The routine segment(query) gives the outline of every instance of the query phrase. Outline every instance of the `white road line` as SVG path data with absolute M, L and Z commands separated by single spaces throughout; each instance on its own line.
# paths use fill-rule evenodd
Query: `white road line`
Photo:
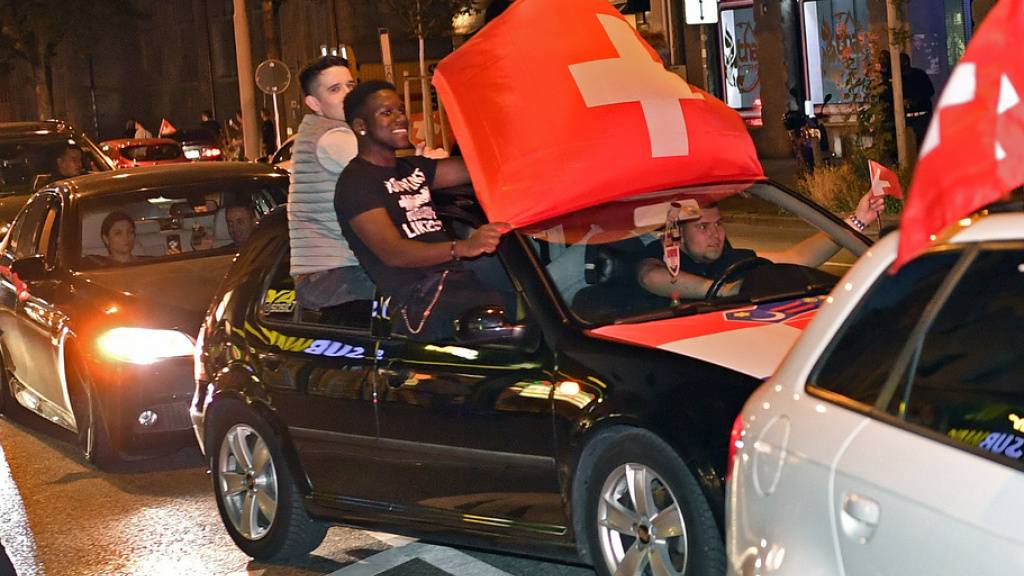
M 446 547 L 413 542 L 376 554 L 355 564 L 350 565 L 327 576 L 376 576 L 382 572 L 414 559 L 419 559 L 455 576 L 511 576 L 510 574 L 460 551 Z
M 0 539 L 19 576 L 37 576 L 38 570 L 35 562 L 36 554 L 36 545 L 28 521 L 20 493 L 14 481 L 1 444 L 0 446 Z

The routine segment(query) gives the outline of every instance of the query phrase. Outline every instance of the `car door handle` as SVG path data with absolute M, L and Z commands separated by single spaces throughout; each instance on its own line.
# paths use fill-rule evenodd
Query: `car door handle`
M 844 496 L 841 514 L 841 524 L 843 532 L 852 539 L 860 543 L 865 543 L 870 539 L 880 522 L 881 510 L 878 502 L 855 492 L 849 491 Z

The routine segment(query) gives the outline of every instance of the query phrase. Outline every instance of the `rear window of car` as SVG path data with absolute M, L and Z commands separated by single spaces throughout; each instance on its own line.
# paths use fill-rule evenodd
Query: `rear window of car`
M 147 145 L 139 145 L 127 146 L 121 149 L 121 155 L 131 160 L 143 162 L 170 160 L 178 158 L 183 154 L 180 145 L 168 144 L 149 144 Z

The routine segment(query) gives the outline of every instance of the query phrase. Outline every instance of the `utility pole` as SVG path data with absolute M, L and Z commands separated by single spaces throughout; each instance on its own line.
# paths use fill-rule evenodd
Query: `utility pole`
M 900 56 L 903 50 L 903 43 L 897 38 L 897 32 L 902 31 L 903 21 L 896 7 L 896 0 L 886 0 L 888 36 L 889 44 L 892 95 L 893 99 L 893 108 L 898 164 L 900 168 L 908 167 L 905 114 L 903 97 L 902 74 Z
M 250 34 L 245 0 L 233 0 L 233 18 L 238 76 L 244 140 L 244 156 L 249 159 L 257 159 L 260 155 L 260 134 L 256 109 L 255 82 L 252 61 Z

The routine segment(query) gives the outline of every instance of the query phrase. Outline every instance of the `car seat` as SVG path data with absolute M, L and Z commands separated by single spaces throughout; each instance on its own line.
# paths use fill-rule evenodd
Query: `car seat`
M 646 246 L 640 238 L 633 237 L 611 243 L 588 244 L 585 251 L 584 278 L 587 285 L 576 294 L 572 302 L 572 309 L 586 320 L 594 321 L 615 315 L 629 314 L 637 307 L 638 299 L 644 301 L 646 292 L 639 286 L 637 278 L 637 267 L 646 255 Z

